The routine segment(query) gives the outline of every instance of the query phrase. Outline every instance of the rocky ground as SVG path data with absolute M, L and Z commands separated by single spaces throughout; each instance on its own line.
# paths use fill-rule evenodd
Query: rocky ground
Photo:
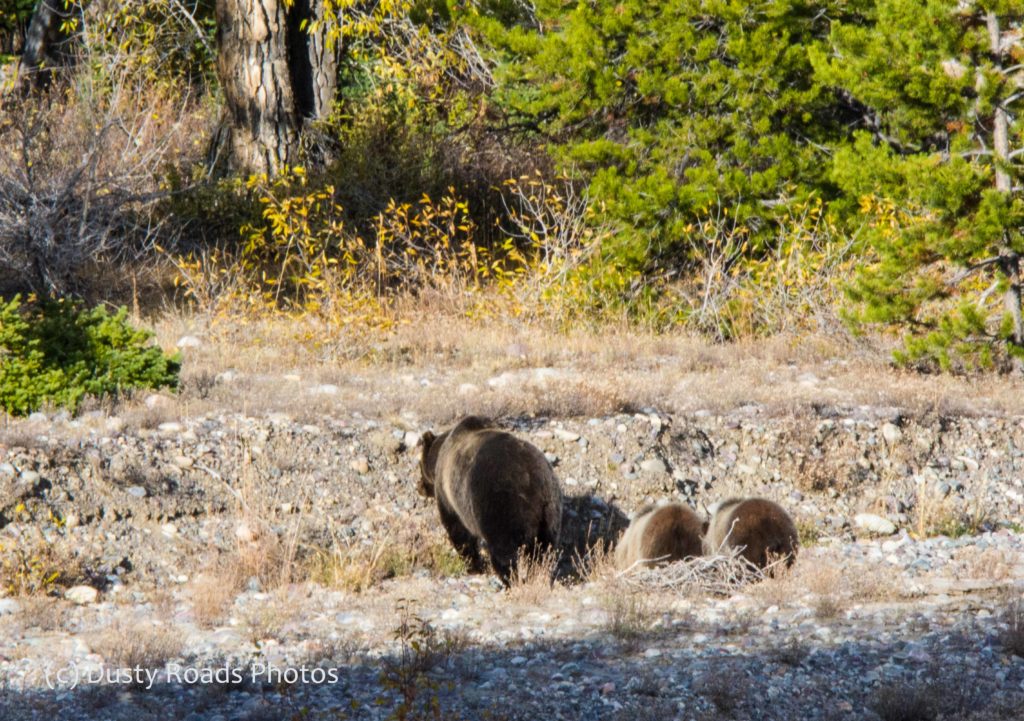
M 439 529 L 434 507 L 415 493 L 418 435 L 433 425 L 422 414 L 353 412 L 343 402 L 346 381 L 330 384 L 286 376 L 262 379 L 268 391 L 307 400 L 317 411 L 228 412 L 154 394 L 131 407 L 90 411 L 77 418 L 54 412 L 9 425 L 0 436 L 0 541 L 8 596 L 0 599 L 0 718 L 253 720 L 258 719 L 725 719 L 1021 719 L 1024 701 L 1024 552 L 1024 417 L 923 414 L 887 407 L 823 404 L 788 413 L 768 412 L 760 404 L 678 413 L 648 406 L 590 417 L 506 416 L 501 423 L 541 447 L 555 466 L 567 498 L 559 581 L 553 588 L 535 578 L 504 592 L 491 577 L 464 574 Z M 614 573 L 598 551 L 643 503 L 675 497 L 699 509 L 737 493 L 775 498 L 797 518 L 805 548 L 791 574 L 719 593 Z M 517 385 L 565 383 L 565 371 L 537 367 L 494 375 L 489 383 L 451 385 L 464 404 L 487 392 L 517 393 Z M 239 378 L 231 372 L 207 379 L 214 393 L 229 391 Z

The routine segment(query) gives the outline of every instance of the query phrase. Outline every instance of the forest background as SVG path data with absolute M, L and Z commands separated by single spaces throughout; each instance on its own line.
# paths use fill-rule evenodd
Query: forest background
M 587 0 L 579 3 L 550 0 L 4 0 L 0 5 L 3 98 L 0 113 L 0 294 L 17 314 L 55 297 L 131 307 L 139 315 L 174 308 L 222 323 L 284 317 L 312 339 L 336 331 L 379 334 L 438 315 L 562 328 L 630 325 L 656 332 L 697 333 L 718 343 L 776 335 L 880 338 L 897 362 L 922 370 L 1015 370 L 1024 350 L 1021 291 L 1024 58 L 1024 2 L 1009 0 Z

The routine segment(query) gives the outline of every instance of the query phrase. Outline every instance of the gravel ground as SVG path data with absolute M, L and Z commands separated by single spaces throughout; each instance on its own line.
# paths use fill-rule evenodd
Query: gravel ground
M 415 494 L 416 441 L 431 424 L 410 414 L 378 419 L 338 411 L 311 424 L 280 413 L 191 415 L 163 396 L 152 396 L 129 414 L 37 415 L 0 435 L 0 538 L 8 577 L 33 582 L 51 553 L 76 569 L 41 593 L 0 598 L 0 718 L 245 720 L 252 719 L 726 719 L 1024 719 L 1024 606 L 1011 613 L 1024 593 L 1024 419 L 1013 417 L 909 417 L 896 408 L 823 408 L 813 415 L 769 416 L 753 405 L 720 416 L 705 412 L 673 417 L 651 409 L 596 418 L 516 418 L 502 422 L 546 451 L 567 494 L 560 580 L 552 589 L 537 581 L 504 592 L 490 576 L 469 576 L 415 554 L 364 584 L 330 583 L 307 571 L 318 554 L 340 550 L 364 562 L 392 549 L 445 547 L 433 507 Z M 682 499 L 699 510 L 735 493 L 771 497 L 791 509 L 806 543 L 791 576 L 736 588 L 731 594 L 645 585 L 607 570 L 574 573 L 572 559 L 622 531 L 630 513 L 651 500 Z M 249 549 L 259 549 L 289 574 L 279 578 L 238 560 Z M 226 597 L 222 616 L 202 609 L 218 585 Z M 523 373 L 500 383 L 528 382 Z M 302 392 L 331 395 L 320 385 Z

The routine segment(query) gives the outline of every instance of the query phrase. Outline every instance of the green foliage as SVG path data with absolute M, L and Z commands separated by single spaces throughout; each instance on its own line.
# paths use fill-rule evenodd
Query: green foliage
M 64 300 L 47 300 L 25 307 L 17 295 L 10 302 L 0 303 L 0 408 L 13 415 L 27 415 L 48 402 L 75 410 L 86 396 L 115 396 L 130 389 L 145 388 L 176 387 L 180 365 L 179 357 L 166 355 L 158 348 L 147 344 L 153 333 L 133 328 L 127 321 L 127 311 L 123 308 L 111 316 L 102 306 L 88 310 L 75 303 Z
M 877 0 L 869 24 L 832 23 L 830 55 L 818 49 L 811 56 L 820 79 L 848 94 L 863 107 L 867 126 L 834 153 L 831 177 L 842 193 L 836 206 L 864 227 L 869 256 L 848 288 L 856 307 L 850 316 L 855 326 L 877 325 L 905 333 L 904 348 L 896 354 L 897 361 L 951 370 L 986 367 L 1018 351 L 1010 341 L 1013 329 L 1004 294 L 1017 271 L 1017 254 L 1024 251 L 1024 202 L 1017 193 L 997 189 L 997 170 L 1006 170 L 1009 187 L 1021 185 L 1021 165 L 996 158 L 995 127 L 997 108 L 1019 106 L 1018 89 L 1021 45 L 1002 40 L 1011 50 L 995 54 L 983 10 L 994 8 L 1004 34 L 1024 21 L 1024 2 L 964 4 L 954 0 Z M 1020 148 L 1022 138 L 1019 125 L 1009 123 L 1009 149 Z
M 451 693 L 454 687 L 451 682 L 444 684 L 435 680 L 428 675 L 431 670 L 446 663 L 449 659 L 463 650 L 463 639 L 448 632 L 440 633 L 426 621 L 412 612 L 407 601 L 399 601 L 398 612 L 400 623 L 393 634 L 400 647 L 395 657 L 384 659 L 380 676 L 381 687 L 398 699 L 387 717 L 391 721 L 426 721 L 440 719 L 459 720 L 461 716 L 443 707 L 442 698 L 445 692 Z M 394 702 L 389 698 L 381 698 L 378 702 L 381 706 Z
M 841 137 L 847 108 L 815 82 L 809 53 L 827 38 L 830 18 L 842 17 L 859 3 L 819 0 L 685 0 L 669 4 L 632 0 L 598 0 L 566 7 L 551 0 L 537 4 L 535 25 L 509 13 L 503 5 L 491 3 L 469 20 L 498 48 L 504 61 L 496 72 L 498 99 L 511 115 L 540 129 L 563 168 L 587 178 L 591 198 L 619 228 L 614 242 L 606 244 L 602 260 L 621 273 L 639 274 L 691 267 L 703 233 L 697 225 L 717 207 L 730 234 L 743 239 L 740 257 L 758 258 L 773 245 L 775 218 L 793 202 L 805 200 L 815 188 L 830 197 L 825 147 Z
M 6 0 L 0 7 L 0 33 L 7 33 L 19 27 L 27 27 L 35 8 L 36 0 Z

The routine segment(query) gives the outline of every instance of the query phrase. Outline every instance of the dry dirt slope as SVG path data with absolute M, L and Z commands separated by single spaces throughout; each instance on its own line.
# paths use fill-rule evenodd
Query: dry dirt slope
M 613 382 L 574 363 L 532 366 L 521 357 L 504 366 L 489 359 L 444 373 L 431 366 L 389 372 L 348 367 L 314 373 L 221 365 L 191 376 L 180 399 L 153 398 L 71 419 L 52 414 L 9 425 L 0 439 L 0 542 L 22 594 L 0 599 L 0 707 L 5 718 L 228 719 L 353 718 L 823 718 L 1019 718 L 1024 702 L 1023 620 L 1013 602 L 1024 590 L 1024 542 L 1021 538 L 1024 466 L 1024 420 L 1011 412 L 959 413 L 952 409 L 823 402 L 788 404 L 751 393 L 728 408 L 683 408 L 678 394 L 626 403 Z M 502 412 L 504 425 L 541 446 L 552 458 L 567 496 L 564 580 L 553 588 L 531 582 L 504 593 L 487 577 L 463 575 L 438 529 L 434 510 L 415 494 L 415 440 L 424 429 L 473 408 Z M 792 575 L 719 595 L 616 576 L 600 561 L 572 570 L 594 539 L 614 537 L 628 514 L 646 501 L 674 497 L 700 508 L 733 493 L 766 495 L 793 510 L 807 545 Z M 765 369 L 823 397 L 855 393 L 823 369 L 787 365 Z M 46 581 L 46 563 L 67 571 L 58 584 L 80 586 L 70 600 L 27 593 Z M 661 363 L 630 376 L 634 388 L 690 383 L 693 373 L 671 378 Z M 871 513 L 899 527 L 895 534 L 877 537 L 857 525 L 860 513 Z M 109 673 L 102 683 L 70 686 L 116 668 L 157 670 L 152 681 Z M 241 675 L 188 682 L 188 671 Z

